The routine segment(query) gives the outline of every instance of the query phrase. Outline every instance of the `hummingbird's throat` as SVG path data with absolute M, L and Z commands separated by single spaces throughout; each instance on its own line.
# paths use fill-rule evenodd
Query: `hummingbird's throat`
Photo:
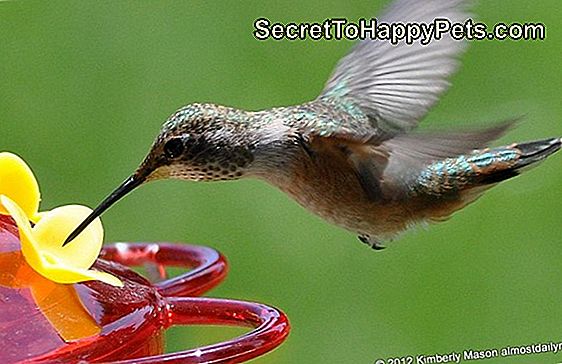
M 161 179 L 178 179 L 196 181 L 218 181 L 233 180 L 241 178 L 245 172 L 245 168 L 243 168 L 234 163 L 207 163 L 209 164 L 198 166 L 189 166 L 178 164 L 163 166 L 154 171 L 149 178 L 150 180 Z

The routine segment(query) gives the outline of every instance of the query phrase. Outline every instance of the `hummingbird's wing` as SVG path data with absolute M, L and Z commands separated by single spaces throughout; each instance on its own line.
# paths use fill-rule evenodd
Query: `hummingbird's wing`
M 366 195 L 371 199 L 400 199 L 406 196 L 415 176 L 433 161 L 454 157 L 485 147 L 504 133 L 514 122 L 507 122 L 481 130 L 429 133 L 411 132 L 449 86 L 448 78 L 455 72 L 459 65 L 458 58 L 466 46 L 466 42 L 454 40 L 447 32 L 440 40 L 432 39 L 426 46 L 417 41 L 410 45 L 401 40 L 396 46 L 387 41 L 366 39 L 356 44 L 350 53 L 339 62 L 318 101 L 328 109 L 343 111 L 347 119 L 341 118 L 339 123 L 318 118 L 305 124 L 302 130 L 310 142 L 311 150 L 321 157 L 336 158 L 349 164 L 356 175 Z M 469 19 L 468 6 L 471 0 L 395 0 L 378 19 L 378 23 L 417 23 L 432 24 L 436 18 L 445 19 L 452 23 L 461 23 Z
M 349 103 L 361 109 L 368 117 L 375 133 L 396 134 L 413 129 L 432 106 L 438 101 L 439 97 L 449 86 L 448 77 L 454 73 L 459 63 L 457 58 L 465 47 L 465 42 L 453 40 L 447 32 L 440 40 L 432 39 L 426 46 L 417 41 L 409 46 L 403 41 L 394 46 L 388 41 L 366 39 L 355 45 L 351 52 L 340 61 L 319 98 L 324 99 L 337 99 L 342 103 Z M 389 6 L 381 17 L 377 18 L 379 23 L 422 23 L 431 24 L 435 18 L 446 18 L 452 23 L 463 22 L 470 16 L 466 10 L 469 0 L 396 0 Z

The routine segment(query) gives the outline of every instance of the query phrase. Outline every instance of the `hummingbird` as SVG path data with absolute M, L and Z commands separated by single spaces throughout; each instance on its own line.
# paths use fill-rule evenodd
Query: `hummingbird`
M 68 237 L 65 244 L 71 241 L 89 224 L 117 201 L 140 185 L 156 180 L 175 179 L 194 181 L 226 181 L 256 177 L 278 188 L 304 207 L 331 223 L 357 234 L 359 240 L 377 250 L 413 225 L 445 220 L 458 210 L 474 201 L 490 188 L 517 175 L 561 148 L 562 138 L 551 138 L 490 148 L 489 144 L 504 134 L 515 122 L 510 120 L 479 129 L 428 131 L 416 130 L 419 123 L 450 85 L 448 80 L 457 69 L 467 43 L 444 36 L 425 45 L 400 43 L 396 44 L 376 39 L 361 40 L 340 60 L 320 95 L 316 99 L 296 106 L 278 107 L 260 111 L 249 111 L 208 103 L 193 103 L 179 109 L 165 121 L 149 152 L 136 171 L 109 195 Z M 454 24 L 469 19 L 468 0 L 394 0 L 377 20 L 388 23 L 401 22 L 431 23 L 435 18 L 445 18 Z

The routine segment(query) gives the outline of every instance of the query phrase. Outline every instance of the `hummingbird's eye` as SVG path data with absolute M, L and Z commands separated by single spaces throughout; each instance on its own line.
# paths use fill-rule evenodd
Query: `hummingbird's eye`
M 173 159 L 179 157 L 183 152 L 185 148 L 182 138 L 175 138 L 166 142 L 164 146 L 164 152 L 167 158 Z

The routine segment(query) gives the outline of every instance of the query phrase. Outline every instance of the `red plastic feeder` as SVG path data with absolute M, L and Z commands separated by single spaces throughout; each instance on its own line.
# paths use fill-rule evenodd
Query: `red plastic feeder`
M 227 275 L 227 264 L 223 256 L 211 248 L 189 245 L 161 243 L 117 243 L 105 248 L 94 267 L 118 276 L 126 285 L 121 289 L 99 282 L 89 282 L 71 285 L 61 285 L 47 280 L 33 271 L 25 262 L 21 254 L 17 229 L 10 217 L 0 216 L 0 349 L 0 363 L 73 363 L 82 362 L 153 363 L 240 363 L 259 356 L 279 346 L 289 334 L 289 324 L 285 315 L 279 310 L 262 304 L 223 299 L 197 297 L 220 283 Z M 175 353 L 164 354 L 164 331 L 172 325 L 229 325 L 254 327 L 251 332 L 229 341 Z M 161 276 L 165 279 L 165 268 L 171 266 L 192 268 L 188 273 L 156 283 L 151 282 L 127 267 L 144 265 L 148 263 L 154 264 Z

